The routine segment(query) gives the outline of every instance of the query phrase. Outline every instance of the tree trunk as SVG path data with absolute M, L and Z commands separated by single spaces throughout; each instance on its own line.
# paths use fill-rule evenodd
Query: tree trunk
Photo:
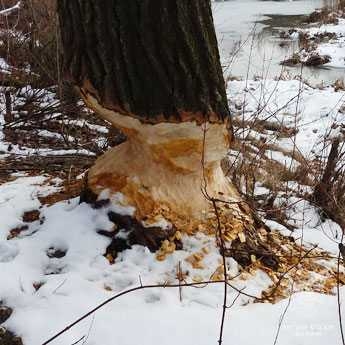
M 225 156 L 232 138 L 232 131 L 227 99 L 209 0 L 182 1 L 178 0 L 116 0 L 94 1 L 60 0 L 58 4 L 64 59 L 64 74 L 79 90 L 86 104 L 104 119 L 121 128 L 128 138 L 126 142 L 110 150 L 96 161 L 88 175 L 88 187 L 98 195 L 106 189 L 113 193 L 122 192 L 124 204 L 134 206 L 136 219 L 155 222 L 161 216 L 175 224 L 181 230 L 196 229 L 202 223 L 208 224 L 215 213 L 209 198 L 215 198 L 226 202 L 221 204 L 224 209 L 237 209 L 227 213 L 226 221 L 230 223 L 235 214 L 250 225 L 251 229 L 254 222 L 250 216 L 245 215 L 235 203 L 241 201 L 238 194 L 221 169 L 221 159 Z M 234 201 L 229 208 L 228 201 Z
M 99 115 L 124 131 L 128 138 L 127 142 L 111 150 L 97 161 L 96 165 L 89 171 L 89 186 L 97 195 L 104 189 L 109 189 L 113 192 L 122 192 L 127 198 L 127 203 L 135 206 L 138 218 L 157 213 L 157 209 L 168 209 L 179 215 L 201 218 L 207 212 L 208 204 L 200 191 L 204 173 L 211 195 L 235 195 L 234 191 L 222 173 L 219 162 L 226 154 L 231 136 L 229 112 L 209 0 L 186 1 L 166 0 L 117 1 L 65 0 L 58 3 L 64 53 L 65 76 L 77 86 L 87 105 L 96 111 Z M 204 167 L 200 164 L 204 155 Z
M 207 120 L 213 123 L 222 123 L 229 115 L 226 95 L 209 0 L 180 1 L 174 0 L 144 0 L 126 1 L 116 0 L 94 1 L 60 0 L 58 4 L 64 51 L 65 73 L 81 90 L 85 97 L 92 95 L 104 108 L 136 118 L 145 123 L 195 121 L 199 124 Z

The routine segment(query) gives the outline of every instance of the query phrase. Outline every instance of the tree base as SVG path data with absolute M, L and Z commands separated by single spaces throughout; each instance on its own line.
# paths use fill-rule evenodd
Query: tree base
M 98 159 L 88 173 L 87 188 L 97 195 L 106 190 L 111 194 L 122 193 L 123 206 L 130 206 L 135 208 L 134 218 L 149 227 L 155 224 L 163 218 L 168 221 L 179 231 L 190 234 L 200 231 L 212 235 L 217 234 L 217 218 L 212 199 L 216 200 L 217 212 L 220 216 L 221 230 L 228 248 L 232 248 L 231 255 L 239 260 L 244 265 L 250 264 L 251 257 L 265 258 L 270 267 L 276 267 L 276 262 L 255 231 L 260 227 L 248 206 L 243 202 L 236 189 L 221 168 L 221 160 L 225 157 L 229 147 L 231 137 L 226 123 L 206 123 L 199 125 L 194 122 L 148 124 L 143 124 L 138 120 L 101 107 L 91 95 L 85 99 L 87 104 L 105 119 L 121 129 L 127 136 L 127 141 L 111 149 Z
M 206 123 L 198 126 L 195 122 L 171 123 L 162 123 L 154 125 L 144 124 L 137 120 L 103 108 L 89 95 L 85 102 L 104 118 L 120 128 L 127 136 L 127 141 L 111 149 L 98 159 L 88 173 L 88 186 L 97 196 L 105 189 L 112 193 L 123 193 L 125 204 L 135 207 L 135 215 L 137 219 L 153 219 L 159 215 L 171 220 L 189 223 L 194 220 L 200 221 L 208 218 L 213 206 L 204 195 L 205 190 L 210 197 L 227 201 L 234 200 L 240 200 L 237 192 L 227 177 L 223 173 L 220 162 L 225 156 L 229 147 L 230 138 L 227 124 L 221 123 Z

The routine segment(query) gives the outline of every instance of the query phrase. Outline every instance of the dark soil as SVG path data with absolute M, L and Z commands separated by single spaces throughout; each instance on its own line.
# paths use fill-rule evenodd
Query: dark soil
M 59 259 L 64 257 L 65 255 L 66 257 L 66 250 L 53 247 L 50 247 L 47 251 L 47 256 L 50 258 L 57 258 Z
M 0 327 L 0 345 L 23 345 L 22 339 L 10 331 L 4 328 Z
M 116 225 L 116 230 L 114 233 L 100 230 L 99 233 L 108 237 L 112 237 L 112 241 L 106 251 L 105 256 L 110 255 L 114 258 L 116 258 L 117 254 L 125 249 L 129 249 L 134 245 L 141 245 L 147 247 L 151 252 L 155 252 L 160 249 L 162 242 L 172 237 L 176 231 L 174 227 L 163 229 L 159 227 L 144 227 L 139 221 L 132 217 L 127 215 L 121 215 L 114 212 L 109 212 L 108 214 L 109 220 Z M 182 242 L 175 240 L 176 249 L 182 249 Z M 122 231 L 121 237 L 118 235 L 120 230 Z
M 34 222 L 40 219 L 40 211 L 38 210 L 34 210 L 32 211 L 28 211 L 23 214 L 22 218 L 24 222 L 29 223 Z
M 330 56 L 326 55 L 322 55 L 314 54 L 316 55 L 312 55 L 303 63 L 307 66 L 318 66 L 323 65 L 331 61 L 331 60 Z
M 18 227 L 10 230 L 9 234 L 7 238 L 7 240 L 9 240 L 19 236 L 22 232 L 28 230 L 28 226 L 27 225 L 23 225 L 25 226 Z
M 8 320 L 9 318 L 12 314 L 13 310 L 11 308 L 3 306 L 0 306 L 0 324 L 1 324 Z

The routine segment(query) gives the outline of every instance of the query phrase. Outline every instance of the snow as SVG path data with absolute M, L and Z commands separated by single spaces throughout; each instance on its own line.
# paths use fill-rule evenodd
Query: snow
M 110 240 L 98 234 L 98 230 L 111 230 L 113 226 L 106 213 L 111 210 L 123 215 L 134 215 L 135 208 L 123 206 L 121 194 L 110 195 L 108 191 L 103 192 L 99 199 L 111 197 L 111 205 L 97 210 L 86 204 L 79 204 L 78 198 L 58 202 L 50 206 L 41 204 L 39 198 L 59 191 L 61 182 L 44 176 L 14 176 L 16 180 L 0 184 L 0 302 L 14 309 L 14 313 L 3 325 L 23 338 L 25 345 L 41 344 L 83 314 L 117 293 L 145 284 L 162 284 L 177 283 L 177 268 L 180 261 L 188 282 L 209 280 L 222 262 L 213 237 L 199 233 L 191 237 L 183 235 L 183 250 L 176 251 L 161 262 L 147 248 L 136 246 L 119 254 L 112 266 L 103 255 Z M 185 344 L 217 344 L 223 300 L 223 284 L 210 284 L 201 288 L 182 288 L 182 301 L 178 289 L 165 287 L 136 291 L 112 302 L 67 332 L 51 344 L 74 344 L 79 340 L 82 345 Z M 272 125 L 298 130 L 296 136 L 280 136 L 272 129 L 236 128 L 242 138 L 266 139 L 270 146 L 265 152 L 266 157 L 294 170 L 299 168 L 304 157 L 310 160 L 325 154 L 324 139 L 329 140 L 340 133 L 339 128 L 345 125 L 344 107 L 345 91 L 335 92 L 333 87 L 312 88 L 306 82 L 284 76 L 283 80 L 240 80 L 228 82 L 227 90 L 231 112 L 236 120 L 251 122 L 255 117 Z M 274 344 L 282 315 L 285 311 L 277 341 L 278 345 L 341 345 L 336 296 L 310 292 L 295 292 L 290 299 L 284 299 L 276 303 L 254 303 L 253 298 L 239 294 L 235 289 L 229 288 L 228 305 L 234 304 L 226 313 L 224 331 L 224 344 L 254 345 Z M 295 226 L 294 232 L 275 221 L 266 219 L 265 223 L 274 231 L 290 237 L 309 248 L 315 245 L 333 256 L 337 255 L 341 232 L 339 225 L 330 220 L 321 220 L 317 209 L 304 199 L 280 193 L 276 200 L 276 206 L 289 204 L 287 225 Z M 249 295 L 258 297 L 273 284 L 272 277 L 263 270 L 244 272 L 234 259 L 228 257 L 226 262 L 232 285 Z M 330 30 L 337 33 L 337 41 L 319 45 L 320 50 L 332 55 L 331 65 L 341 67 L 341 46 L 345 30 L 345 21 L 340 21 L 338 26 L 326 26 L 310 29 L 310 34 Z M 12 145 L 11 153 L 18 156 L 75 153 L 93 154 L 86 150 L 66 150 L 34 149 Z M 191 255 L 203 250 L 207 253 L 203 260 L 203 269 L 194 268 L 186 259 Z M 109 132 L 106 127 L 71 119 L 70 124 L 89 127 L 102 133 Z M 40 210 L 40 219 L 31 223 L 23 222 L 24 211 Z M 291 191 L 309 192 L 310 188 L 289 180 L 285 186 Z M 0 159 L 8 155 L 8 145 L 0 127 Z M 226 17 L 219 12 L 215 20 L 220 32 L 225 31 Z M 257 183 L 254 194 L 265 197 L 271 190 Z M 48 91 L 41 101 L 48 105 L 53 99 L 53 94 Z M 16 236 L 10 239 L 11 229 L 28 226 Z M 42 130 L 39 135 L 56 138 L 58 134 Z M 319 259 L 324 267 L 334 268 L 334 262 Z M 164 227 L 171 226 L 165 219 L 161 219 L 154 225 Z M 51 257 L 56 249 L 66 254 L 62 258 Z M 0 58 L 0 68 L 9 69 L 5 61 Z M 291 152 L 294 146 L 300 156 L 292 158 Z M 241 153 L 233 150 L 231 155 L 243 158 Z M 341 287 L 341 300 L 345 299 L 345 288 Z M 36 91 L 29 87 L 22 92 L 31 93 Z M 259 5 L 272 6 L 270 1 Z M 0 113 L 0 125 L 5 124 Z M 302 267 L 296 267 L 297 274 Z
M 0 244 L 0 262 L 8 262 L 14 260 L 14 258 L 18 255 L 19 251 L 18 247 L 14 244 L 7 243 L 9 242 L 7 241 L 1 241 Z
M 322 44 L 318 47 L 317 52 L 321 55 L 326 55 L 331 56 L 331 60 L 330 62 L 325 64 L 324 66 L 328 66 L 338 68 L 344 68 L 345 66 L 344 50 L 345 46 L 345 40 L 338 40 L 337 44 L 333 43 L 326 43 Z
M 10 67 L 5 60 L 6 59 L 0 58 L 0 68 L 1 72 L 7 73 L 10 68 Z
M 322 42 L 317 45 L 316 49 L 311 52 L 313 53 L 317 53 L 320 55 L 327 55 L 331 58 L 330 62 L 323 65 L 326 67 L 331 67 L 340 69 L 345 67 L 345 59 L 344 55 L 345 41 L 345 19 L 339 17 L 338 24 L 325 24 L 318 27 L 314 27 L 303 30 L 303 32 L 307 33 L 311 39 L 317 35 L 328 33 L 335 34 L 335 38 L 330 39 L 328 42 Z M 305 54 L 310 56 L 310 53 Z
M 15 309 L 14 314 L 5 325 L 23 337 L 26 344 L 38 344 L 72 320 L 114 293 L 139 285 L 139 277 L 144 284 L 155 284 L 170 281 L 176 282 L 176 263 L 205 246 L 210 247 L 210 253 L 205 261 L 206 269 L 201 272 L 190 265 L 182 268 L 188 270 L 191 277 L 202 275 L 202 279 L 208 279 L 216 269 L 219 258 L 213 240 L 202 234 L 184 240 L 185 249 L 174 253 L 164 262 L 158 262 L 154 254 L 149 252 L 147 248 L 137 246 L 120 254 L 113 266 L 102 255 L 110 240 L 97 234 L 98 229 L 110 230 L 112 225 L 107 218 L 107 210 L 95 210 L 86 204 L 79 204 L 77 199 L 61 202 L 49 207 L 40 205 L 38 196 L 53 192 L 56 187 L 44 185 L 45 177 L 23 177 L 0 186 L 0 194 L 3 200 L 0 204 L 0 217 L 2 224 L 0 231 L 0 261 L 1 277 L 0 294 L 2 301 Z M 108 336 L 112 327 L 105 329 L 105 325 L 116 325 L 119 329 L 116 333 L 115 339 L 122 339 L 129 330 L 128 323 L 135 323 L 139 314 L 147 323 L 158 317 L 165 320 L 167 328 L 161 332 L 148 332 L 148 343 L 156 341 L 158 336 L 163 338 L 162 343 L 169 344 L 171 338 L 163 336 L 170 332 L 169 328 L 177 321 L 183 327 L 184 317 L 177 316 L 179 312 L 188 319 L 202 313 L 205 323 L 216 323 L 214 328 L 204 341 L 213 337 L 212 332 L 217 332 L 216 321 L 222 298 L 222 286 L 212 286 L 201 289 L 184 289 L 182 304 L 178 299 L 178 291 L 174 289 L 144 291 L 115 303 L 115 310 L 110 306 L 96 315 L 97 326 L 90 336 L 90 345 L 102 338 L 102 344 L 113 344 L 114 338 Z M 266 273 L 259 271 L 246 281 L 233 279 L 232 283 L 245 292 L 257 296 L 272 283 Z M 6 239 L 11 229 L 24 224 L 21 218 L 22 212 L 39 208 L 43 225 L 38 221 L 29 224 L 29 228 L 10 241 Z M 71 343 L 81 336 L 90 323 L 89 319 L 55 343 Z M 63 258 L 49 258 L 47 254 L 53 248 L 67 252 Z M 229 271 L 232 276 L 238 275 L 238 264 L 232 259 L 228 259 Z M 142 336 L 137 332 L 122 343 L 138 342 Z M 247 304 L 250 298 L 243 296 L 238 300 L 238 305 Z M 229 299 L 234 299 L 238 293 L 233 289 L 229 294 Z M 44 285 L 36 292 L 34 285 L 40 283 Z
M 281 163 L 286 167 L 289 168 L 291 167 L 292 170 L 296 170 L 296 169 L 300 164 L 290 157 L 287 157 L 289 156 L 283 154 L 282 152 L 270 150 L 267 150 L 266 152 L 266 156 L 270 159 L 271 159 L 275 160 Z
M 92 345 L 101 343 L 105 345 L 116 344 L 130 345 L 139 343 L 158 344 L 166 345 L 171 344 L 185 344 L 196 343 L 202 345 L 217 343 L 220 316 L 217 308 L 195 302 L 189 304 L 179 303 L 177 296 L 162 290 L 152 290 L 125 297 L 121 300 L 97 313 L 94 320 L 90 319 L 75 330 L 57 340 L 54 344 L 70 344 L 90 332 L 87 343 Z M 339 330 L 331 311 L 336 309 L 335 299 L 329 297 L 311 293 L 303 293 L 293 296 L 285 321 L 282 326 L 279 338 L 279 345 L 311 345 L 328 343 L 338 345 L 340 340 Z M 279 319 L 286 305 L 285 301 L 275 305 L 266 305 L 254 304 L 245 308 L 235 307 L 227 315 L 225 322 L 224 344 L 273 344 Z M 76 300 L 60 297 L 60 304 L 56 303 L 54 317 L 51 324 L 63 324 L 63 315 L 68 302 L 72 305 L 86 310 L 85 306 L 82 301 L 86 298 L 90 299 L 94 297 L 91 290 L 83 286 L 86 291 L 81 292 L 81 299 Z M 15 317 L 30 329 L 36 328 L 39 322 L 42 329 L 46 329 L 46 324 L 38 319 L 28 310 Z M 204 297 L 212 295 L 212 288 L 207 288 L 202 291 Z M 47 309 L 42 302 L 41 309 L 42 313 Z M 70 308 L 71 315 L 75 313 L 75 309 Z M 111 324 L 112 332 L 108 332 Z M 245 327 L 251 329 L 246 331 Z M 35 340 L 31 337 L 29 341 Z
M 44 176 L 33 177 L 21 177 L 0 186 L 0 240 L 0 267 L 1 275 L 0 294 L 2 302 L 15 309 L 12 317 L 3 325 L 23 337 L 26 345 L 41 344 L 56 332 L 114 294 L 143 284 L 176 283 L 176 267 L 178 262 L 183 262 L 182 270 L 188 270 L 190 279 L 208 279 L 216 269 L 220 258 L 212 238 L 202 234 L 191 237 L 183 236 L 184 249 L 173 253 L 163 262 L 158 262 L 153 254 L 147 248 L 136 246 L 119 254 L 114 265 L 110 265 L 103 254 L 110 240 L 97 234 L 98 229 L 110 230 L 112 226 L 106 214 L 110 209 L 130 214 L 134 211 L 116 204 L 97 211 L 86 204 L 79 204 L 77 199 L 68 200 L 49 206 L 41 205 L 37 197 L 57 191 L 59 186 L 46 185 Z M 124 296 L 96 312 L 95 316 L 82 322 L 52 344 L 71 344 L 84 336 L 88 336 L 87 344 L 111 345 L 117 343 L 126 345 L 137 343 L 170 345 L 180 343 L 212 344 L 217 341 L 223 296 L 223 286 L 216 284 L 201 288 L 182 288 L 182 302 L 177 289 L 169 288 L 158 288 L 140 291 Z M 327 341 L 334 345 L 341 344 L 336 313 L 337 308 L 336 297 L 310 293 L 293 293 L 288 311 L 279 335 L 279 344 L 321 345 Z M 273 343 L 278 327 L 279 319 L 289 301 L 284 300 L 274 305 L 266 303 L 253 303 L 251 298 L 241 295 L 227 313 L 225 321 L 224 345 L 236 343 L 245 345 Z M 247 294 L 258 296 L 273 283 L 265 272 L 259 270 L 243 279 L 236 278 L 239 272 L 239 265 L 232 259 L 228 259 L 229 275 L 234 277 L 230 282 Z M 300 205 L 294 209 L 295 215 L 301 215 L 303 209 L 305 222 L 296 224 L 302 227 L 307 223 L 310 228 L 303 230 L 306 242 L 314 242 L 336 253 L 335 243 L 331 247 L 321 232 L 314 209 L 310 206 Z M 42 222 L 38 221 L 29 224 L 29 228 L 13 239 L 6 240 L 11 228 L 23 225 L 22 213 L 39 208 Z M 204 261 L 205 269 L 195 269 L 183 259 L 205 247 L 210 251 Z M 50 258 L 47 254 L 52 248 L 67 252 L 63 258 Z M 238 296 L 237 291 L 230 289 L 228 297 L 230 305 Z M 121 201 L 121 196 L 117 195 L 112 202 Z M 35 286 L 42 285 L 36 292 Z M 298 230 L 293 236 L 299 236 Z
M 345 124 L 345 118 L 342 112 L 342 107 L 345 100 L 345 91 L 335 92 L 333 87 L 328 87 L 320 89 L 311 87 L 304 83 L 298 80 L 262 80 L 254 81 L 250 80 L 248 81 L 231 81 L 228 85 L 228 95 L 230 106 L 237 104 L 242 104 L 242 110 L 232 109 L 234 116 L 248 121 L 252 120 L 257 116 L 258 119 L 281 126 L 285 126 L 291 129 L 297 128 L 298 132 L 296 137 L 283 138 L 272 135 L 267 135 L 274 143 L 278 144 L 282 149 L 290 150 L 295 143 L 298 151 L 305 157 L 311 157 L 322 150 L 324 138 L 329 137 L 332 132 L 334 127 L 339 127 Z M 276 152 L 271 158 L 281 161 L 283 165 L 289 164 L 289 160 L 285 155 Z M 248 129 L 251 135 L 256 132 L 251 129 Z
M 322 33 L 334 33 L 339 37 L 340 37 L 344 36 L 345 30 L 345 19 L 341 18 L 339 18 L 337 23 L 335 24 L 322 24 L 319 26 L 306 29 L 306 30 L 310 35 L 314 35 Z
M 316 208 L 311 205 L 310 203 L 303 199 L 289 198 L 288 203 L 292 205 L 289 209 L 288 214 L 289 224 L 297 228 L 293 231 L 287 229 L 287 228 L 276 222 L 271 220 L 266 220 L 265 222 L 270 228 L 278 230 L 286 236 L 291 236 L 296 239 L 297 243 L 303 243 L 303 245 L 311 247 L 316 246 L 336 256 L 338 255 L 338 244 L 341 238 L 342 230 L 338 224 L 329 219 L 321 221 L 320 216 Z M 286 202 L 286 200 L 282 198 L 282 202 Z

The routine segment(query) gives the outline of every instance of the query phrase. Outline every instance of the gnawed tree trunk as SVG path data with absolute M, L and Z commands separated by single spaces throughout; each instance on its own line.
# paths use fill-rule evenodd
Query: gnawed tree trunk
M 188 231 L 208 222 L 214 215 L 212 204 L 205 196 L 205 189 L 209 197 L 227 201 L 240 201 L 238 193 L 223 172 L 220 163 L 227 151 L 232 138 L 232 131 L 226 94 L 209 0 L 182 1 L 178 0 L 152 0 L 128 1 L 118 0 L 96 1 L 59 0 L 58 7 L 64 55 L 65 76 L 76 85 L 86 104 L 104 119 L 121 128 L 127 137 L 127 141 L 109 151 L 98 159 L 88 174 L 88 186 L 97 196 L 104 188 L 113 193 L 121 192 L 124 196 L 124 203 L 135 207 L 137 219 L 155 222 L 161 215 L 180 229 Z M 230 208 L 237 208 L 231 215 L 243 215 L 234 202 Z M 254 223 L 249 215 L 244 215 L 249 225 Z

